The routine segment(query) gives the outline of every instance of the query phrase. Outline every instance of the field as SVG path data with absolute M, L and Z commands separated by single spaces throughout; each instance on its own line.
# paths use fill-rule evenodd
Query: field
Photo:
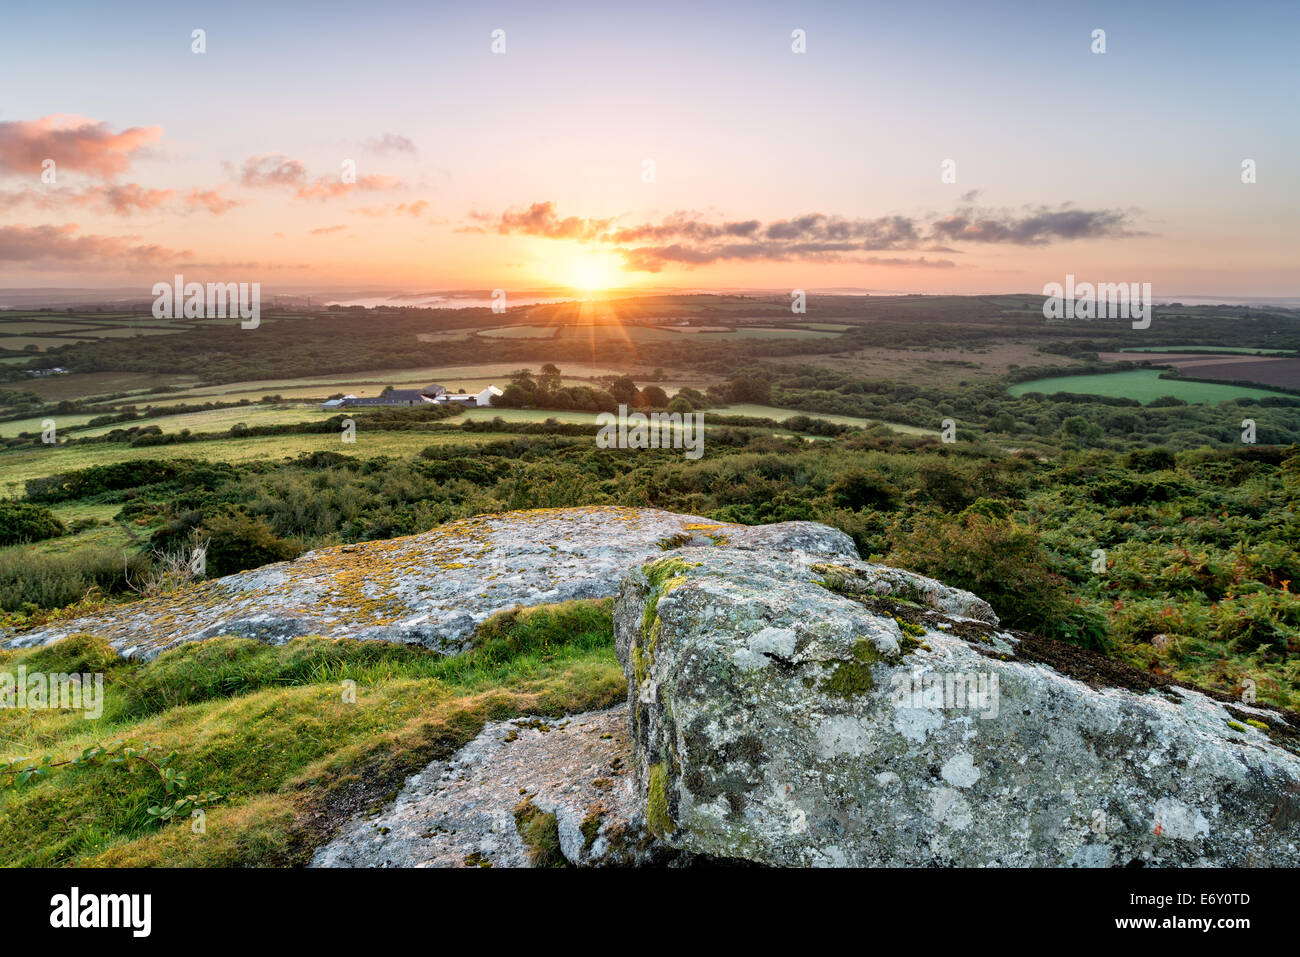
M 601 341 L 614 340 L 630 342 L 673 341 L 687 333 L 693 339 L 748 338 L 835 338 L 838 333 L 813 329 L 789 329 L 755 326 L 743 326 L 723 331 L 690 331 L 687 327 L 680 330 L 653 326 L 609 324 L 597 325 L 566 324 L 555 326 L 511 326 L 482 330 L 477 335 L 492 338 L 539 338 Z
M 87 342 L 99 339 L 182 333 L 187 328 L 180 324 L 163 324 L 150 317 L 131 317 L 125 322 L 98 314 L 80 315 L 34 315 L 0 312 L 0 351 L 17 351 L 38 352 L 75 342 Z
M 242 381 L 215 386 L 199 386 L 167 394 L 156 400 L 169 403 L 210 400 L 231 401 L 247 398 L 255 400 L 270 394 L 290 398 L 321 398 L 336 393 L 345 393 L 363 397 L 378 396 L 387 385 L 396 388 L 419 388 L 436 382 L 453 392 L 463 389 L 472 394 L 491 384 L 503 387 L 511 374 L 521 368 L 540 369 L 541 362 L 491 363 L 409 369 L 377 369 L 344 374 L 275 380 L 271 379 Z M 563 385 L 591 384 L 594 377 L 622 375 L 626 371 L 605 365 L 566 361 L 561 364 Z M 695 380 L 669 375 L 660 385 L 670 389 L 692 384 Z
M 1300 389 L 1300 357 L 1282 356 L 1266 356 L 1252 353 L 1228 354 L 1173 352 L 1146 352 L 1138 361 L 1146 361 L 1175 369 L 1188 378 L 1238 381 L 1249 384 L 1258 384 L 1288 389 Z M 1136 361 L 1132 354 L 1121 352 L 1100 352 L 1098 357 L 1106 361 Z
M 27 479 L 93 466 L 140 459 L 190 458 L 216 462 L 277 461 L 316 451 L 328 451 L 361 457 L 384 455 L 398 457 L 414 455 L 427 446 L 441 444 L 474 444 L 499 440 L 502 435 L 495 433 L 466 433 L 456 430 L 432 432 L 410 431 L 366 431 L 359 421 L 355 442 L 347 445 L 335 434 L 279 435 L 204 441 L 155 446 L 135 447 L 118 443 L 63 445 L 40 449 L 4 452 L 4 469 L 0 474 L 0 496 L 21 497 Z
M 882 424 L 899 433 L 913 435 L 939 435 L 937 431 L 902 424 L 852 416 L 823 413 L 810 413 L 764 405 L 745 403 L 737 403 L 710 410 L 721 415 L 732 415 L 774 419 L 779 422 L 794 416 L 803 415 L 837 424 L 866 428 L 878 424 Z
M 1217 403 L 1243 397 L 1258 398 L 1281 394 L 1262 389 L 1159 378 L 1161 374 L 1158 370 L 1133 370 L 1090 375 L 1060 376 L 1033 380 L 1012 385 L 1008 390 L 1010 394 L 1017 397 L 1032 393 L 1052 394 L 1057 392 L 1131 398 L 1147 404 L 1161 397 L 1172 396 L 1190 403 Z
M 1121 352 L 1142 352 L 1153 353 L 1186 352 L 1211 354 L 1228 353 L 1259 355 L 1288 355 L 1293 354 L 1294 350 L 1277 349 L 1266 349 L 1247 347 L 1203 346 L 1193 345 L 1177 345 L 1175 346 L 1156 346 L 1130 347 L 1119 350 Z

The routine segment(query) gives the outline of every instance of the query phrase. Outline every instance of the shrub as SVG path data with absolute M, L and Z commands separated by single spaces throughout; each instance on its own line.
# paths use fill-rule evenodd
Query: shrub
M 47 508 L 28 503 L 8 501 L 0 501 L 0 545 L 10 545 L 37 541 L 59 536 L 65 533 L 66 529 L 62 522 Z
M 79 600 L 93 589 L 109 594 L 126 591 L 128 587 L 127 577 L 144 575 L 149 567 L 148 558 L 138 554 L 129 555 L 113 548 L 83 548 L 69 554 L 40 554 L 24 548 L 0 554 L 0 610 L 16 611 L 60 608 Z
M 843 475 L 829 487 L 828 491 L 835 506 L 856 511 L 865 508 L 880 510 L 890 510 L 896 507 L 900 491 L 888 481 L 882 474 L 861 469 L 853 469 Z
M 1049 559 L 1034 530 L 1011 521 L 993 519 L 976 511 L 957 517 L 937 515 L 921 516 L 909 531 L 892 530 L 888 562 L 934 577 L 946 584 L 971 591 L 991 604 L 1005 625 L 1092 647 L 1106 646 L 1105 619 L 1069 598 L 1064 578 L 1048 570 Z
M 212 576 L 220 576 L 294 558 L 301 552 L 299 546 L 278 537 L 265 521 L 240 513 L 215 517 L 207 520 L 205 527 L 209 542 L 207 550 L 207 573 Z

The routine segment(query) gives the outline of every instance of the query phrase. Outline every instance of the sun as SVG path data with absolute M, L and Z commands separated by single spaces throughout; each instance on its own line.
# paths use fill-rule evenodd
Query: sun
M 574 289 L 588 292 L 605 290 L 624 282 L 626 278 L 620 267 L 621 260 L 609 252 L 577 251 L 557 271 L 560 281 Z

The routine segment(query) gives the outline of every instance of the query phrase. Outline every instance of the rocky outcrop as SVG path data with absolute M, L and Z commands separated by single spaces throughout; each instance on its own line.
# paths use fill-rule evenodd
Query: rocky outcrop
M 714 548 L 670 555 L 628 575 L 615 608 L 618 651 L 629 680 L 629 709 L 638 784 L 649 829 L 670 846 L 698 854 L 779 865 L 936 866 L 1300 865 L 1300 758 L 1291 750 L 1298 732 L 1276 711 L 1226 703 L 1124 668 L 1099 655 L 1003 630 L 982 600 L 928 579 L 850 559 L 826 564 L 815 557 Z
M 698 545 L 777 549 L 826 556 L 857 557 L 852 541 L 842 532 L 807 521 L 748 528 L 650 508 L 595 507 L 520 511 L 456 521 L 419 535 L 315 550 L 296 559 L 197 584 L 166 595 L 116 606 L 100 614 L 0 636 L 0 647 L 31 647 L 84 631 L 105 637 L 123 656 L 149 658 L 182 643 L 228 634 L 279 643 L 307 634 L 418 644 L 447 654 L 461 652 L 478 623 L 505 608 L 614 596 L 625 572 L 671 550 Z
M 621 707 L 559 720 L 537 716 L 492 723 L 450 760 L 435 762 L 409 780 L 392 805 L 376 815 L 353 824 L 316 852 L 310 865 L 317 867 L 507 866 L 627 866 L 680 863 L 685 856 L 654 840 L 643 826 L 642 804 L 632 785 L 626 711 Z
M 616 651 L 628 678 L 628 707 L 560 720 L 538 717 L 490 724 L 463 750 L 411 777 L 393 805 L 348 827 L 314 856 L 317 866 L 649 865 L 733 861 L 780 865 L 934 866 L 1300 865 L 1300 723 L 1275 710 L 1216 699 L 1082 650 L 1006 630 L 980 598 L 922 576 L 861 561 L 847 535 L 804 521 L 751 528 L 648 509 L 584 508 L 506 513 L 456 522 L 417 536 L 313 551 L 299 558 L 2 639 L 8 647 L 37 645 L 84 630 L 101 635 L 124 655 L 147 658 L 184 642 L 235 634 L 277 643 L 307 634 L 418 644 L 450 655 L 466 649 L 478 624 L 503 608 L 615 596 Z

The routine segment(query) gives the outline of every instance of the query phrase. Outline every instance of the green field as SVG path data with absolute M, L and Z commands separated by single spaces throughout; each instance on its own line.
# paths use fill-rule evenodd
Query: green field
M 367 431 L 359 420 L 355 443 L 344 443 L 337 434 L 279 435 L 204 441 L 155 446 L 135 447 L 120 443 L 98 443 L 82 445 L 62 445 L 38 449 L 0 453 L 0 497 L 22 496 L 26 480 L 87 467 L 141 459 L 190 458 L 211 461 L 240 462 L 259 460 L 276 461 L 315 451 L 330 451 L 362 458 L 383 455 L 398 457 L 414 455 L 427 446 L 445 444 L 475 444 L 496 441 L 503 436 L 499 433 L 466 433 L 456 429 L 434 432 L 406 431 Z
M 1120 352 L 1150 352 L 1154 353 L 1177 352 L 1202 353 L 1210 354 L 1223 353 L 1258 355 L 1291 355 L 1293 350 L 1244 347 L 1233 347 L 1198 345 L 1179 345 L 1177 346 L 1150 346 L 1122 348 Z
M 742 416 L 771 419 L 781 422 L 794 416 L 803 416 L 833 423 L 865 428 L 878 424 L 883 424 L 895 431 L 908 434 L 923 435 L 939 434 L 935 431 L 894 423 L 881 423 L 876 420 L 840 415 L 804 412 L 756 404 L 734 404 L 705 411 L 707 425 L 709 415 Z M 596 413 L 577 411 L 559 411 L 540 409 L 516 409 L 482 408 L 465 411 L 464 417 L 476 419 L 490 419 L 499 417 L 508 423 L 535 423 L 553 419 L 563 423 L 595 423 Z
M 773 419 L 782 421 L 791 417 L 802 415 L 832 423 L 866 428 L 878 424 L 882 424 L 899 433 L 915 435 L 938 435 L 938 431 L 903 424 L 858 417 L 823 413 L 812 413 L 757 404 L 741 403 L 717 408 L 711 411 L 721 414 Z
M 206 399 L 237 400 L 241 398 L 259 399 L 269 393 L 287 398 L 321 397 L 340 392 L 353 394 L 359 397 L 378 396 L 388 384 L 396 388 L 414 388 L 436 383 L 453 392 L 463 388 L 468 392 L 476 392 L 490 384 L 504 388 L 510 375 L 522 367 L 538 372 L 543 362 L 490 363 L 399 369 L 379 369 L 312 377 L 239 381 L 216 386 L 198 386 L 150 400 L 172 403 Z M 578 362 L 560 362 L 564 385 L 591 384 L 590 377 L 623 375 L 628 371 L 610 366 Z M 696 384 L 693 380 L 670 378 L 658 384 L 667 388 Z M 639 382 L 647 381 L 634 371 L 632 375 Z
M 1152 369 L 1145 369 L 1090 375 L 1061 376 L 1032 380 L 1011 386 L 1008 391 L 1016 397 L 1035 392 L 1046 394 L 1061 392 L 1077 394 L 1133 398 L 1145 405 L 1158 398 L 1172 396 L 1190 403 L 1217 403 L 1242 397 L 1260 398 L 1285 394 L 1264 389 L 1159 378 L 1162 372 Z

